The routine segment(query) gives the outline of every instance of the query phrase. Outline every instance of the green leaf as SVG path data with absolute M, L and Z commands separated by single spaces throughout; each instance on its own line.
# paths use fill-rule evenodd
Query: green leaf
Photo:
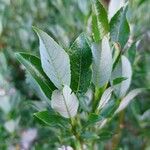
M 131 64 L 135 64 L 134 63 L 136 56 L 136 42 L 132 43 L 132 44 L 126 52 L 127 55 L 131 63 Z
M 129 88 L 131 83 L 132 74 L 132 70 L 131 65 L 128 59 L 123 55 L 122 57 L 121 55 L 121 60 L 117 65 L 112 73 L 111 82 L 111 84 L 113 84 L 112 82 L 117 78 L 118 78 L 122 77 L 127 78 L 127 79 L 121 82 L 121 83 L 114 86 L 114 90 L 115 94 L 119 97 L 121 97 L 125 96 L 125 95 Z
M 115 85 L 119 84 L 123 81 L 127 79 L 126 77 L 118 77 L 113 80 L 113 85 Z
M 93 113 L 91 113 L 88 118 L 88 120 L 85 125 L 85 127 L 89 126 L 90 125 L 95 124 L 95 123 L 100 121 L 104 119 L 103 117 L 97 114 Z
M 95 42 L 99 42 L 100 40 L 100 35 L 98 27 L 97 19 L 96 15 L 92 14 L 92 35 Z
M 43 68 L 42 70 L 40 59 L 37 57 L 29 54 L 23 53 L 16 53 L 16 56 L 17 58 L 20 62 L 21 63 L 25 66 L 27 70 L 32 76 L 38 84 L 45 95 L 50 99 L 51 99 L 51 95 L 53 90 L 55 89 L 55 86 L 53 84 L 46 75 L 43 71 Z
M 81 138 L 82 138 L 86 140 L 94 140 L 99 139 L 99 137 L 96 133 L 89 131 L 85 131 L 85 132 L 81 134 Z
M 42 67 L 43 69 L 46 74 L 58 89 L 62 89 L 63 85 L 67 85 L 70 86 L 71 77 L 70 70 L 70 62 L 68 54 L 64 51 L 64 49 L 57 44 L 48 34 L 37 28 L 33 27 L 33 28 L 39 37 L 40 43 L 40 48 L 39 46 L 41 59 Z
M 119 98 L 117 101 L 112 100 L 107 103 L 105 107 L 101 110 L 100 114 L 92 113 L 89 115 L 88 120 L 85 125 L 86 128 L 88 126 L 94 124 L 98 122 L 102 122 L 106 119 L 114 115 L 114 113 L 118 107 L 120 102 Z
M 53 112 L 50 112 L 46 110 L 42 111 L 39 112 L 35 113 L 34 112 L 34 117 L 36 117 L 39 121 L 45 125 L 54 127 L 57 126 L 61 126 L 66 125 L 68 121 L 63 118 L 60 116 L 59 116 Z
M 97 40 L 101 41 L 99 40 L 102 39 L 109 31 L 109 25 L 108 20 L 107 13 L 104 7 L 100 2 L 99 0 L 93 0 L 93 10 L 94 8 L 93 12 L 95 16 L 96 14 L 96 18 L 94 17 L 91 18 L 95 20 L 91 21 L 94 22 L 96 21 L 97 23 L 96 26 L 98 27 L 94 27 L 98 29 L 100 35 L 99 36 L 99 37 L 100 39 L 97 38 L 96 39 L 95 43 Z M 93 36 L 96 37 L 98 37 L 97 33 L 98 35 L 98 33 L 95 32 L 95 30 L 93 30 Z M 96 20 L 97 18 L 97 21 Z
M 102 110 L 100 114 L 101 117 L 105 118 L 109 118 L 113 116 L 114 114 L 114 113 L 118 107 L 120 102 L 119 98 L 117 101 L 111 100 Z
M 101 130 L 98 136 L 99 136 L 99 140 L 107 140 L 111 138 L 113 138 L 111 137 L 115 134 L 114 133 L 107 130 Z
M 84 111 L 86 112 L 90 112 L 90 107 L 88 106 L 88 102 L 89 100 L 87 96 L 78 96 L 80 108 Z
M 90 84 L 91 80 L 91 75 L 92 75 L 91 71 L 90 66 L 92 62 L 92 56 L 91 49 L 89 45 L 85 34 L 81 34 L 75 41 L 70 48 L 68 52 L 70 57 L 71 71 L 71 87 L 74 92 L 80 92 L 82 93 L 86 92 Z
M 118 42 L 120 44 L 121 48 L 122 50 L 123 48 L 127 42 L 129 37 L 130 32 L 129 25 L 127 21 L 126 16 L 127 8 L 123 9 L 122 7 L 114 16 L 111 20 L 110 23 L 110 36 L 112 41 L 114 42 Z
M 101 44 L 94 43 L 92 46 L 93 61 L 92 65 L 93 75 L 92 79 L 95 86 L 99 88 L 100 87 L 104 86 L 109 80 L 111 75 L 112 67 L 112 53 L 110 48 L 108 39 L 105 36 L 104 39 L 103 39 Z

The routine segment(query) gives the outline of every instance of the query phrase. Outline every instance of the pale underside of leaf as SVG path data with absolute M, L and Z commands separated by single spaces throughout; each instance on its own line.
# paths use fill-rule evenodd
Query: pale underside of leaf
M 50 79 L 58 89 L 62 89 L 63 85 L 67 85 L 70 86 L 71 75 L 70 74 L 70 62 L 68 54 L 64 51 L 62 47 L 61 47 L 46 33 L 39 29 L 35 28 L 34 29 L 39 36 L 40 44 L 40 52 L 42 67 L 44 71 Z
M 52 94 L 52 96 L 51 107 L 61 115 L 66 118 L 70 118 L 74 117 L 77 113 L 78 108 L 79 104 L 78 100 L 75 94 L 73 93 L 71 93 L 71 89 L 67 86 L 64 86 L 63 91 L 57 90 L 55 90 Z
M 110 21 L 111 19 L 122 6 L 124 6 L 125 2 L 125 0 L 111 0 L 109 4 L 108 11 L 108 17 Z
M 117 110 L 116 110 L 115 114 L 118 113 L 127 107 L 130 102 L 139 94 L 141 93 L 143 89 L 135 89 L 131 91 L 122 99 L 122 100 Z
M 105 107 L 106 103 L 107 104 L 111 97 L 113 89 L 114 88 L 110 87 L 109 88 L 105 90 L 101 98 L 98 106 L 98 110 L 103 109 L 101 108 Z
M 93 61 L 92 67 L 93 71 L 93 82 L 97 87 L 101 87 L 105 84 L 107 83 L 110 78 L 112 69 L 112 55 L 109 44 L 108 39 L 105 38 L 103 39 L 101 44 L 94 43 L 92 47 Z
M 118 97 L 123 97 L 125 95 L 129 88 L 131 83 L 132 74 L 132 70 L 131 65 L 128 59 L 124 56 L 121 57 L 121 62 L 118 63 L 118 64 L 114 70 L 112 74 L 112 81 L 117 78 L 122 77 L 126 78 L 127 79 L 121 82 L 121 83 L 114 86 L 115 92 Z

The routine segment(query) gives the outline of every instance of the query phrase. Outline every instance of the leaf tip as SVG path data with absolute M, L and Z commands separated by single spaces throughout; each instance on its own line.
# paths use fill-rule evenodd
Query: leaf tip
M 42 31 L 40 28 L 33 26 L 32 27 L 33 31 L 38 34 L 38 33 Z

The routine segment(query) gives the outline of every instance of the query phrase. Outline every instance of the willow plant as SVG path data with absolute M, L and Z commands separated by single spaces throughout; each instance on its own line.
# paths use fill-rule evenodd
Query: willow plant
M 81 33 L 69 48 L 63 48 L 52 38 L 46 33 L 37 27 L 33 27 L 39 38 L 39 44 L 40 58 L 36 56 L 26 53 L 17 53 L 16 55 L 18 59 L 25 67 L 39 86 L 43 94 L 48 105 L 47 109 L 35 113 L 34 116 L 41 123 L 48 126 L 54 131 L 59 140 L 54 142 L 59 143 L 60 149 L 75 149 L 79 150 L 88 149 L 94 150 L 95 149 L 99 149 L 98 144 L 106 136 L 111 137 L 113 132 L 105 130 L 105 127 L 110 124 L 114 117 L 127 107 L 127 106 L 134 97 L 141 92 L 141 89 L 134 89 L 130 91 L 129 90 L 132 78 L 132 66 L 129 60 L 126 56 L 126 53 L 130 47 L 128 43 L 130 35 L 130 28 L 126 16 L 127 6 L 122 7 L 116 12 L 114 16 L 109 17 L 105 8 L 98 0 L 92 0 L 92 9 L 90 26 L 91 32 L 89 33 Z

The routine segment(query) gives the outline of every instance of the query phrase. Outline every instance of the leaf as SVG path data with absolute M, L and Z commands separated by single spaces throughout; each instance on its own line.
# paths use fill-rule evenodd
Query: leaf
M 113 138 L 111 137 L 115 134 L 113 132 L 106 130 L 101 130 L 98 136 L 99 136 L 99 140 L 103 141 L 101 140 L 107 140 L 111 138 Z
M 70 57 L 71 71 L 71 89 L 75 92 L 80 92 L 82 93 L 86 92 L 90 84 L 91 80 L 92 73 L 91 72 L 90 66 L 92 62 L 92 56 L 91 49 L 86 38 L 85 34 L 81 34 L 75 41 L 70 48 L 68 52 Z
M 90 114 L 88 118 L 88 120 L 85 125 L 85 127 L 86 127 L 95 123 L 97 123 L 101 126 L 103 126 L 103 122 L 105 124 L 107 122 L 108 118 L 109 118 L 114 115 L 114 113 L 118 107 L 120 103 L 120 102 L 119 98 L 117 101 L 112 100 L 108 102 L 105 106 L 105 108 L 104 106 L 99 114 L 93 113 Z
M 78 108 L 79 104 L 79 102 L 75 94 L 70 92 L 72 91 L 71 90 L 66 84 L 63 89 L 63 91 L 57 90 L 55 90 L 52 94 L 51 107 L 56 111 L 62 116 L 66 118 L 70 118 L 74 117 L 77 113 Z
M 96 15 L 92 14 L 92 35 L 95 42 L 99 42 L 100 40 L 100 33 L 99 32 L 97 19 Z
M 16 56 L 17 58 L 20 62 L 21 63 L 25 66 L 27 70 L 32 76 L 38 84 L 45 95 L 50 99 L 51 99 L 51 96 L 52 92 L 55 88 L 55 86 L 53 84 L 46 75 L 43 71 L 42 66 L 41 68 L 41 63 L 39 58 L 33 55 L 28 54 L 24 53 L 16 53 Z
M 110 23 L 110 36 L 112 41 L 117 43 L 117 41 L 120 45 L 122 50 L 123 48 L 127 42 L 129 38 L 130 31 L 128 22 L 127 21 L 126 16 L 127 8 L 123 9 L 122 7 L 114 16 L 111 20 Z
M 97 109 L 100 110 L 104 107 L 105 107 L 105 106 L 108 102 L 110 100 L 113 89 L 112 87 L 108 87 L 110 88 L 106 89 L 102 95 L 102 96 Z
M 96 37 L 97 37 L 95 41 L 96 43 L 96 41 L 100 41 L 100 39 L 102 39 L 109 31 L 109 25 L 107 15 L 107 13 L 105 9 L 102 4 L 101 4 L 99 0 L 93 0 L 93 10 L 94 16 L 91 18 L 95 20 L 92 21 L 92 25 L 94 22 L 97 22 L 97 23 L 93 29 L 94 29 L 93 32 L 93 36 Z M 99 33 L 96 33 L 95 30 L 97 28 Z M 100 34 L 99 36 L 97 35 Z M 96 19 L 95 17 L 96 15 Z M 96 20 L 97 18 L 97 21 Z
M 117 100 L 116 102 L 113 100 L 110 101 L 110 102 L 105 105 L 105 107 L 103 107 L 103 108 L 100 113 L 101 114 L 92 113 L 89 115 L 88 120 L 85 125 L 85 127 L 86 127 L 93 124 L 97 123 L 101 125 L 102 125 L 103 121 L 105 122 L 109 117 L 113 116 L 114 112 L 115 112 L 119 105 L 119 102 L 121 101 Z
M 83 111 L 88 112 L 90 112 L 90 107 L 88 106 L 88 102 L 89 100 L 87 96 L 80 96 L 78 97 L 79 101 L 80 107 Z
M 111 19 L 121 7 L 125 5 L 125 0 L 116 0 L 118 1 L 114 0 L 111 0 L 109 4 L 108 11 L 108 17 L 110 21 Z
M 114 115 L 114 113 L 118 107 L 120 102 L 119 98 L 117 101 L 112 100 L 110 101 L 109 102 L 101 111 L 100 115 L 102 116 L 100 117 L 107 118 L 105 119 L 109 118 Z
M 119 84 L 115 85 L 114 87 L 115 91 L 114 89 L 115 94 L 119 97 L 121 97 L 125 96 L 126 93 L 130 86 L 132 75 L 132 70 L 131 65 L 128 59 L 123 55 L 122 57 L 121 55 L 121 60 L 117 65 L 113 72 L 112 71 L 111 85 L 114 79 L 122 77 L 127 78 L 127 79 L 123 81 Z
M 113 81 L 113 85 L 115 85 L 119 84 L 123 81 L 127 79 L 126 77 L 117 77 L 119 78 L 115 78 Z
M 92 46 L 93 62 L 92 67 L 93 73 L 93 77 L 92 77 L 94 85 L 97 87 L 101 87 L 105 85 L 109 80 L 111 75 L 112 67 L 112 55 L 111 50 L 110 48 L 108 39 L 105 37 L 102 41 L 102 43 L 100 45 L 96 43 L 95 42 Z
M 35 27 L 33 27 L 33 28 L 39 37 L 40 43 L 40 48 L 39 46 L 41 59 L 42 67 L 43 69 L 46 74 L 58 89 L 62 89 L 63 85 L 67 85 L 70 86 L 71 75 L 70 74 L 70 63 L 68 54 L 64 51 L 62 47 L 61 47 L 46 33 L 39 29 Z
M 59 126 L 67 124 L 67 120 L 64 120 L 64 118 L 62 118 L 53 112 L 51 112 L 51 113 L 46 110 L 42 111 L 39 112 L 35 113 L 34 112 L 34 117 L 35 117 L 45 125 L 50 126 Z
M 81 134 L 81 138 L 82 138 L 86 140 L 94 140 L 99 139 L 99 137 L 96 133 L 89 131 L 85 131 L 85 132 Z
M 91 113 L 88 118 L 88 120 L 85 125 L 85 127 L 86 127 L 100 121 L 103 120 L 103 117 L 97 114 L 93 113 Z
M 140 93 L 144 90 L 140 88 L 141 89 L 135 89 L 129 92 L 122 100 L 118 108 L 115 113 L 115 114 L 118 113 L 127 107 L 130 102 Z
M 129 59 L 131 63 L 131 64 L 135 64 L 134 63 L 136 56 L 136 42 L 132 43 L 132 44 L 127 51 L 128 52 L 126 52 Z

